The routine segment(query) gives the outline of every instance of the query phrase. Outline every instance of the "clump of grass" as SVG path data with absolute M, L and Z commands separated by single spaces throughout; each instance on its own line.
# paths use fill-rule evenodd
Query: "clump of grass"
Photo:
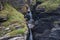
M 49 0 L 47 1 L 46 1 L 36 7 L 39 8 L 45 8 L 45 12 L 49 12 L 50 11 L 55 10 L 59 7 L 60 3 L 60 0 Z

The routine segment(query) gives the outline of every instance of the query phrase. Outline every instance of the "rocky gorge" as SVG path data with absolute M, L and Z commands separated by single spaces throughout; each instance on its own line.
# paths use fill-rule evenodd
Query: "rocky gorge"
M 9 0 L 7 4 L 4 4 L 4 5 L 1 9 L 0 14 L 0 33 L 2 37 L 0 37 L 1 40 L 60 40 L 60 0 L 36 0 L 38 1 L 34 0 L 36 1 L 31 1 L 29 0 L 29 2 L 26 0 Z M 5 8 L 6 9 L 2 10 L 4 7 L 5 5 Z

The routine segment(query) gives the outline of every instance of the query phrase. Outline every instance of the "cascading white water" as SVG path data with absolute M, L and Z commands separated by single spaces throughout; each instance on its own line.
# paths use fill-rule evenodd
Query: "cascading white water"
M 30 10 L 30 8 L 28 8 L 28 12 L 30 13 L 28 13 L 30 17 L 31 20 L 32 18 L 32 14 Z
M 30 29 L 30 35 L 29 40 L 33 40 L 32 31 Z
M 27 40 L 33 40 L 33 34 L 32 36 L 31 26 L 33 25 L 29 24 L 28 23 L 29 31 L 30 35 L 29 33 L 29 39 Z
M 29 36 L 29 40 L 33 40 L 33 37 L 31 29 L 33 27 L 32 22 L 33 21 L 32 14 L 30 8 L 28 8 L 28 15 L 30 16 L 30 20 L 28 22 L 29 32 L 30 32 Z

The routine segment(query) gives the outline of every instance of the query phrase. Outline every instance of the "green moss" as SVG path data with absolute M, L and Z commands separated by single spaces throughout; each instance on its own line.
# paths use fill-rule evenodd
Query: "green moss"
M 51 0 L 47 1 L 37 6 L 37 8 L 45 8 L 45 12 L 50 12 L 48 11 L 56 10 L 59 6 L 60 4 L 60 0 Z
M 20 34 L 24 34 L 26 31 L 27 30 L 25 26 L 24 28 L 12 31 L 12 32 L 7 33 L 7 35 L 14 36 Z
M 44 2 L 49 0 L 36 0 L 39 2 Z
M 24 15 L 23 15 L 20 13 L 15 9 L 11 6 L 7 4 L 6 3 L 5 8 L 4 10 L 6 10 L 1 12 L 4 12 L 6 14 L 5 12 L 7 11 L 8 13 L 8 17 L 9 19 L 5 22 L 2 24 L 5 26 L 7 26 L 12 23 L 16 22 L 20 23 L 24 23 L 25 19 L 24 20 Z M 4 13 L 2 13 L 2 14 L 3 14 Z
M 2 23 L 2 24 L 5 28 L 12 27 L 12 29 L 14 31 L 12 31 L 8 33 L 5 33 L 8 31 L 3 30 L 3 32 L 6 32 L 4 33 L 11 35 L 9 36 L 13 36 L 19 34 L 23 34 L 27 29 L 26 22 L 24 18 L 24 15 L 23 14 L 19 12 L 15 9 L 9 4 L 5 4 L 4 7 L 4 8 L 1 12 L 0 10 L 0 15 L 1 17 L 9 15 L 8 16 L 8 20 L 7 21 Z M 18 29 L 17 28 L 16 30 L 14 25 L 16 25 L 21 27 L 23 28 Z M 12 25 L 13 25 L 14 26 L 12 26 Z M 10 30 L 11 30 L 11 29 L 10 28 Z M 0 31 L 1 31 L 1 30 L 0 29 Z

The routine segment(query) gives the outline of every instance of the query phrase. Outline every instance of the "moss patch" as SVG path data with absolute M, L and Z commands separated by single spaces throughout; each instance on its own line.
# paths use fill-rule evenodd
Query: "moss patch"
M 36 0 L 39 2 L 44 2 L 49 0 Z
M 39 8 L 45 8 L 45 12 L 49 12 L 50 11 L 55 10 L 59 7 L 60 3 L 60 0 L 49 0 L 45 2 L 44 2 L 36 7 Z
M 8 20 L 7 21 L 2 23 L 2 25 L 6 28 L 11 26 L 13 30 L 14 31 L 12 31 L 8 33 L 5 32 L 8 32 L 3 29 L 3 32 L 7 33 L 5 34 L 13 35 L 20 34 L 24 33 L 27 29 L 26 22 L 24 18 L 24 15 L 23 14 L 19 12 L 10 5 L 9 4 L 5 4 L 4 7 L 5 8 L 1 11 L 0 12 L 1 16 L 0 14 L 1 18 L 2 16 L 6 16 L 8 13 Z M 21 28 L 16 30 L 15 27 L 14 23 L 15 24 L 18 26 L 23 27 Z M 12 25 L 13 23 L 13 27 Z M 10 29 L 9 28 L 9 30 L 10 30 Z M 1 31 L 1 30 L 0 29 L 0 31 Z

